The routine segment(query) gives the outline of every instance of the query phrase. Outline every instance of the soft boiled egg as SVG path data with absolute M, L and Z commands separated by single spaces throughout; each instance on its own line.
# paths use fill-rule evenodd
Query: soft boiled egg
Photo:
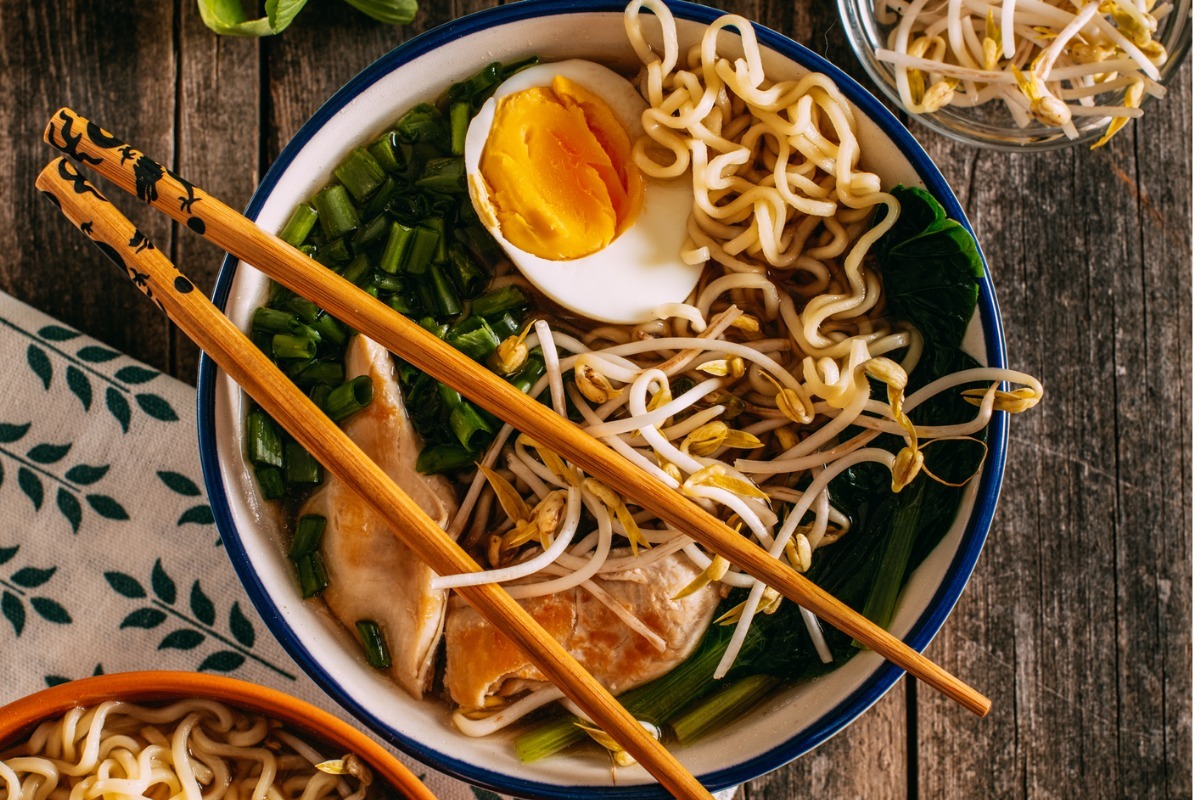
M 684 301 L 698 282 L 702 264 L 685 264 L 681 258 L 693 196 L 689 178 L 661 181 L 644 176 L 632 159 L 631 144 L 642 134 L 641 113 L 648 106 L 628 80 L 599 64 L 579 59 L 531 66 L 501 84 L 468 126 L 465 155 L 470 195 L 478 215 L 523 275 L 551 300 L 580 315 L 604 322 L 633 324 L 655 319 L 657 306 Z

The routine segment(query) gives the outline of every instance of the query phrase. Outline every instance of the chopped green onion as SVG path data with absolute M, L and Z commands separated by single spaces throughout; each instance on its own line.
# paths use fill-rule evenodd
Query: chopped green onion
M 301 516 L 298 520 L 289 553 L 291 559 L 296 560 L 304 556 L 317 551 L 327 522 L 326 517 L 321 515 L 310 514 Z
M 305 298 L 297 296 L 293 296 L 286 301 L 286 307 L 292 311 L 302 320 L 306 323 L 311 323 L 319 317 L 322 312 L 321 308 L 315 303 Z
M 296 442 L 288 441 L 285 445 L 284 476 L 288 484 L 318 484 L 321 480 L 321 468 L 318 462 L 303 446 Z
M 541 63 L 540 57 L 536 55 L 532 55 L 523 59 L 504 65 L 503 70 L 503 77 L 506 79 L 520 71 L 529 67 Z
M 415 316 L 419 312 L 419 307 L 413 303 L 411 297 L 404 293 L 400 292 L 396 292 L 389 298 L 389 306 L 399 313 L 411 317 Z
M 314 384 L 309 393 L 309 399 L 319 408 L 323 407 L 328 394 L 331 390 L 333 386 L 342 381 L 340 374 L 338 380 L 331 382 L 319 382 Z
M 430 310 L 434 316 L 444 318 L 454 317 L 462 312 L 462 303 L 454 286 L 440 265 L 436 264 L 430 267 L 429 271 L 432 279 L 433 299 Z
M 422 474 L 437 474 L 462 469 L 473 466 L 477 457 L 474 453 L 468 451 L 455 444 L 437 444 L 426 446 L 419 455 L 415 465 L 418 472 Z
M 371 269 L 371 265 L 366 255 L 360 254 L 352 261 L 346 267 L 341 273 L 343 278 L 350 282 L 361 286 L 365 277 L 369 276 Z
M 256 408 L 249 412 L 247 420 L 247 459 L 256 466 L 266 466 L 281 467 L 283 463 L 283 442 L 280 430 L 272 418 L 262 408 Z
M 418 226 L 413 229 L 412 241 L 403 260 L 403 270 L 410 274 L 425 274 L 438 248 L 441 237 L 437 231 L 423 226 Z
M 272 338 L 271 349 L 274 356 L 279 359 L 311 359 L 315 357 L 318 344 L 314 338 L 306 335 L 276 334 Z
M 399 141 L 412 144 L 435 142 L 445 136 L 445 124 L 436 108 L 432 104 L 424 103 L 413 108 L 396 123 L 395 130 Z
M 540 358 L 530 357 L 519 371 L 509 379 L 510 384 L 522 392 L 528 394 L 545 372 L 545 364 Z
M 256 331 L 252 331 L 251 338 L 255 346 L 265 354 L 270 355 L 271 334 Z
M 318 247 L 314 257 L 317 261 L 326 266 L 332 266 L 344 263 L 351 259 L 351 253 L 346 238 L 336 238 Z
M 279 237 L 294 247 L 300 247 L 304 242 L 315 225 L 319 216 L 315 208 L 305 202 L 297 205 L 284 227 L 280 232 Z
M 448 194 L 465 191 L 466 187 L 466 171 L 464 159 L 455 157 L 431 159 L 427 164 L 424 174 L 416 180 L 416 185 L 433 191 Z
M 474 104 L 492 93 L 504 77 L 504 70 L 500 62 L 491 62 L 478 72 L 463 81 L 452 85 L 448 91 L 449 100 L 453 103 L 460 101 L 468 101 Z
M 471 114 L 471 105 L 467 102 L 455 102 L 451 104 L 449 113 L 451 130 L 451 152 L 457 156 L 463 156 L 465 149 L 465 140 Z
M 318 192 L 314 197 L 312 202 L 318 212 L 322 230 L 328 239 L 334 239 L 355 230 L 359 224 L 359 217 L 345 187 L 340 184 L 333 184 Z
M 448 385 L 443 383 L 437 383 L 437 389 L 438 395 L 443 405 L 448 409 L 452 409 L 463 402 L 463 397 L 459 392 Z
M 363 215 L 369 220 L 359 228 L 352 237 L 352 244 L 356 252 L 360 252 L 365 247 L 379 240 L 388 232 L 389 222 L 388 218 L 383 213 L 372 215 L 368 213 Z
M 307 598 L 320 594 L 328 585 L 328 578 L 323 559 L 319 552 L 315 551 L 305 555 L 294 561 L 297 570 L 298 580 L 302 597 Z
M 509 285 L 487 293 L 475 299 L 472 305 L 474 313 L 489 319 L 496 316 L 525 307 L 529 301 L 524 292 L 517 285 Z
M 440 339 L 445 339 L 449 329 L 448 323 L 439 323 L 432 317 L 427 316 L 419 319 L 419 325 Z
M 397 222 L 391 222 L 387 240 L 380 259 L 380 268 L 385 272 L 392 274 L 399 272 L 404 255 L 413 236 L 414 230 Z
M 395 133 L 390 132 L 385 134 L 369 146 L 368 150 L 376 160 L 386 171 L 393 172 L 399 171 L 403 166 L 398 157 L 396 149 L 397 142 Z
M 370 220 L 382 216 L 392 201 L 396 197 L 398 190 L 396 180 L 391 177 L 387 177 L 371 199 L 362 210 L 362 219 Z
M 362 146 L 351 151 L 343 161 L 334 170 L 335 175 L 349 191 L 358 202 L 362 203 L 382 184 L 386 176 L 384 169 L 374 157 Z
M 371 279 L 371 284 L 378 288 L 382 294 L 382 292 L 394 293 L 403 290 L 406 285 L 405 281 L 400 277 L 382 272 L 373 272 Z
M 467 226 L 463 234 L 472 250 L 483 263 L 493 265 L 497 263 L 504 258 L 504 251 L 496 240 L 481 224 L 475 223 Z
M 315 330 L 320 336 L 322 341 L 327 341 L 339 345 L 344 344 L 347 337 L 346 328 L 340 321 L 328 314 L 323 314 L 311 323 L 311 329 Z
M 520 322 L 511 314 L 507 313 L 493 320 L 490 325 L 497 338 L 501 341 L 511 336 L 518 334 L 522 329 Z
M 432 257 L 432 261 L 436 263 L 445 263 L 448 259 L 448 245 L 445 233 L 445 221 L 444 217 L 436 215 L 432 215 L 422 221 L 423 226 L 435 232 L 438 236 L 436 249 Z M 436 204 L 432 210 L 436 210 Z
M 483 317 L 473 316 L 467 322 L 478 321 L 468 329 L 461 330 L 464 326 L 456 326 L 447 336 L 447 342 L 476 361 L 482 361 L 498 348 L 500 340 Z
M 302 365 L 298 369 L 288 371 L 289 375 L 296 384 L 302 387 L 307 387 L 322 384 L 332 387 L 341 384 L 344 380 L 344 367 L 340 361 L 313 361 Z
M 449 425 L 456 438 L 465 450 L 475 452 L 481 451 L 489 444 L 494 433 L 492 428 L 483 418 L 478 410 L 471 404 L 464 401 L 453 407 L 449 415 Z
M 481 293 L 488 283 L 488 276 L 475 262 L 460 243 L 456 242 L 450 246 L 448 267 L 457 287 L 464 298 L 472 298 Z
M 378 669 L 385 669 L 391 666 L 391 659 L 379 625 L 372 620 L 360 620 L 355 623 L 368 663 Z
M 252 330 L 271 334 L 295 332 L 295 326 L 301 322 L 297 316 L 291 313 L 263 306 L 255 309 L 252 320 Z
M 281 468 L 272 466 L 256 466 L 255 471 L 260 493 L 264 500 L 282 500 L 286 495 L 286 488 Z
M 373 386 L 369 377 L 365 376 L 359 376 L 344 383 L 332 389 L 326 399 L 323 410 L 335 423 L 367 407 L 371 402 L 373 395 Z

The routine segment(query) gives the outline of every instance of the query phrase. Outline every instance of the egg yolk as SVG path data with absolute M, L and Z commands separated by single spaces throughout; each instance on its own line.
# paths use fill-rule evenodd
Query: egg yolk
M 641 172 L 632 161 L 630 137 L 606 103 L 590 91 L 559 75 L 549 87 L 534 87 L 502 97 L 480 160 L 480 172 L 490 191 L 490 197 L 504 238 L 520 249 L 545 259 L 562 260 L 579 258 L 601 250 L 636 219 L 642 196 Z

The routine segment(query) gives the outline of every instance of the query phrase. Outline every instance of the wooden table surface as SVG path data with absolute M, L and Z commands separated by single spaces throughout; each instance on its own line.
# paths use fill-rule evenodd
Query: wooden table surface
M 909 678 L 845 731 L 794 763 L 743 788 L 744 798 L 1150 798 L 1190 796 L 1191 788 L 1191 115 L 1190 61 L 1171 84 L 1167 97 L 1104 149 L 1013 155 L 981 151 L 914 129 L 960 198 L 978 233 L 998 290 L 1012 365 L 1040 377 L 1048 392 L 1040 408 L 1013 421 L 1006 481 L 994 528 L 966 593 L 927 653 L 994 700 L 993 713 L 979 720 Z M 0 289 L 185 381 L 194 382 L 198 355 L 139 294 L 110 280 L 112 266 L 33 192 L 34 175 L 53 154 L 40 140 L 45 121 L 60 105 L 72 106 L 234 206 L 243 206 L 274 156 L 323 100 L 366 65 L 415 33 L 491 4 L 488 0 L 422 0 L 419 17 L 407 28 L 379 26 L 336 0 L 313 0 L 284 35 L 264 41 L 216 37 L 201 24 L 193 0 L 126 2 L 0 0 L 0 133 L 8 149 L 0 185 Z M 847 46 L 832 3 L 777 0 L 725 0 L 723 5 L 799 40 L 866 82 Z M 121 205 L 207 291 L 215 284 L 222 253 L 134 202 Z

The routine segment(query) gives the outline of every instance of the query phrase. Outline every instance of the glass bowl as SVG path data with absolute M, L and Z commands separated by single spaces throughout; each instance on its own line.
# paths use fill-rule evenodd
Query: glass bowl
M 1002 103 L 995 101 L 972 108 L 947 106 L 931 113 L 907 115 L 918 123 L 951 139 L 984 148 L 1010 152 L 1043 151 L 1094 143 L 1104 134 L 1110 123 L 1110 117 L 1075 118 L 1079 137 L 1071 140 L 1062 130 L 1033 121 L 1025 128 L 1019 127 Z M 838 10 L 849 44 L 868 75 L 884 96 L 898 107 L 903 107 L 897 89 L 893 66 L 879 60 L 875 54 L 877 48 L 885 47 L 890 26 L 881 25 L 874 17 L 875 0 L 838 0 Z M 1166 50 L 1167 59 L 1160 71 L 1159 83 L 1167 85 L 1189 53 L 1192 33 L 1190 0 L 1178 0 L 1164 19 L 1160 21 L 1158 40 Z M 1097 104 L 1121 105 L 1123 101 L 1122 91 L 1096 96 Z M 1149 95 L 1142 107 L 1147 107 L 1152 99 Z

